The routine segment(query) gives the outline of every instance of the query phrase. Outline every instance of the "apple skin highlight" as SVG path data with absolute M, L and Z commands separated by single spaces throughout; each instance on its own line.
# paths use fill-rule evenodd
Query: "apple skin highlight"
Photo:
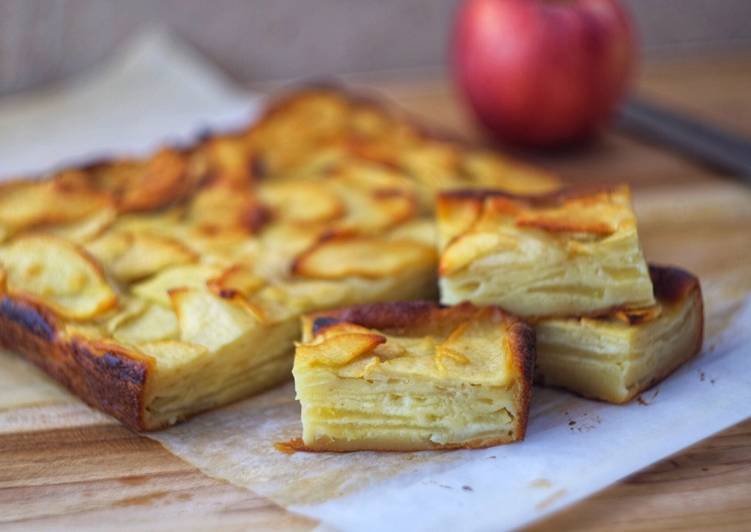
M 549 147 L 575 143 L 591 137 L 604 127 L 626 93 L 632 79 L 637 52 L 633 27 L 628 15 L 616 0 L 466 0 L 457 14 L 453 45 L 455 78 L 458 85 L 478 119 L 503 142 L 529 147 Z

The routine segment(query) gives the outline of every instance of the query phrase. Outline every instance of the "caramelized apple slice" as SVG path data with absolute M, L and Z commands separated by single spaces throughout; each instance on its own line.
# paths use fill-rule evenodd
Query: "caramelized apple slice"
M 496 151 L 478 150 L 469 150 L 464 152 L 461 162 L 461 173 L 465 176 L 476 186 L 490 188 L 497 188 L 515 194 L 531 195 L 551 192 L 561 187 L 561 182 L 556 176 L 542 169 L 531 166 L 510 158 L 505 157 Z
M 114 223 L 117 217 L 117 209 L 113 206 L 104 208 L 79 220 L 63 224 L 45 228 L 46 232 L 77 243 L 84 243 L 100 235 Z
M 440 271 L 442 275 L 448 275 L 461 270 L 478 258 L 494 251 L 501 252 L 518 248 L 518 243 L 513 237 L 503 234 L 481 233 L 468 233 L 458 237 L 446 248 L 440 259 Z
M 7 273 L 8 292 L 20 294 L 51 308 L 55 313 L 67 318 L 84 320 L 98 315 L 117 305 L 117 296 L 106 280 L 102 269 L 86 252 L 75 245 L 62 239 L 47 235 L 34 235 L 18 239 L 0 251 L 0 260 Z
M 166 268 L 195 262 L 199 257 L 181 242 L 173 238 L 146 232 L 126 232 L 116 231 L 108 233 L 86 245 L 87 250 L 101 262 L 116 279 L 123 282 L 130 282 L 150 276 Z
M 110 196 L 86 188 L 80 184 L 64 183 L 53 180 L 35 182 L 31 181 L 7 183 L 0 186 L 0 241 L 21 230 L 46 225 L 67 223 L 77 221 L 110 207 L 112 203 Z
M 415 267 L 435 262 L 435 252 L 433 248 L 414 241 L 402 240 L 388 240 L 384 238 L 357 236 L 337 236 L 319 242 L 300 255 L 293 263 L 292 272 L 298 276 L 323 279 L 337 279 L 352 276 L 371 278 L 380 278 L 396 274 Z
M 163 207 L 180 199 L 187 191 L 187 157 L 176 149 L 164 148 L 145 161 L 133 160 L 121 160 L 109 161 L 90 166 L 85 169 L 93 185 L 112 194 L 117 199 L 119 209 L 124 212 L 149 210 Z
M 416 216 L 418 211 L 418 203 L 415 197 L 405 190 L 397 189 L 381 189 L 369 191 L 350 190 L 347 195 L 347 217 L 336 226 L 341 230 L 348 231 L 356 231 L 365 233 L 381 231 L 394 227 Z
M 324 183 L 305 180 L 287 180 L 263 185 L 259 191 L 261 200 L 271 208 L 276 219 L 282 220 L 294 223 L 310 223 L 330 221 L 339 217 L 344 213 L 344 206 L 335 193 L 327 188 Z
M 349 330 L 350 324 L 337 324 L 326 329 L 325 333 L 321 335 L 313 342 L 297 344 L 296 353 L 300 364 L 308 365 L 342 366 L 372 351 L 377 347 L 386 342 L 386 337 L 371 332 L 366 329 L 360 330 Z
M 239 231 L 251 234 L 258 233 L 268 220 L 268 211 L 248 188 L 235 185 L 225 182 L 218 182 L 200 190 L 193 198 L 188 213 L 188 222 L 207 233 L 215 233 L 225 231 Z
M 248 297 L 253 294 L 263 287 L 266 283 L 264 279 L 255 274 L 251 268 L 245 265 L 237 264 L 225 270 L 218 276 L 207 281 L 207 286 L 212 293 L 221 297 L 228 297 L 232 295 L 237 294 Z
M 246 139 L 239 135 L 222 135 L 211 138 L 200 147 L 208 160 L 208 172 L 212 179 L 224 180 L 243 185 L 248 185 L 253 178 L 252 166 L 253 153 Z
M 177 317 L 181 340 L 206 347 L 212 351 L 239 339 L 252 330 L 259 326 L 259 320 L 244 307 L 222 298 L 204 290 L 179 288 L 168 291 Z
M 189 288 L 204 289 L 208 280 L 220 274 L 221 270 L 218 266 L 203 264 L 193 264 L 166 269 L 147 280 L 132 286 L 131 289 L 132 293 L 148 301 L 155 302 L 167 307 L 171 306 L 171 299 L 168 293 L 170 289 L 183 288 Z

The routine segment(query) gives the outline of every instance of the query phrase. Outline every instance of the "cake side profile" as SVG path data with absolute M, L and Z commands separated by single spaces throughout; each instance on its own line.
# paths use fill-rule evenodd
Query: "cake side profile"
M 640 245 L 628 186 L 572 188 L 544 195 L 521 197 L 498 191 L 448 191 L 440 194 L 437 209 L 439 244 L 441 252 L 439 271 L 442 303 L 447 304 L 469 301 L 478 304 L 495 304 L 520 316 L 537 317 L 593 314 L 624 305 L 647 306 L 654 303 L 651 283 Z
M 319 451 L 390 450 L 399 451 L 445 448 L 482 447 L 522 440 L 526 428 L 535 355 L 534 333 L 527 324 L 495 307 L 479 308 L 469 304 L 446 308 L 430 302 L 400 302 L 358 306 L 338 311 L 317 313 L 303 318 L 303 341 L 297 344 L 293 371 L 297 396 L 302 408 L 304 449 Z
M 535 380 L 541 384 L 560 387 L 586 397 L 616 403 L 624 403 L 665 378 L 701 350 L 703 334 L 703 305 L 700 285 L 697 278 L 684 270 L 671 267 L 649 266 L 657 303 L 649 307 L 634 309 L 620 309 L 595 317 L 545 319 L 536 324 L 538 354 Z
M 146 157 L 103 160 L 54 172 L 42 179 L 0 183 L 0 345 L 22 353 L 88 403 L 136 430 L 153 430 L 260 391 L 289 378 L 301 314 L 361 303 L 435 297 L 437 264 L 432 195 L 444 186 L 495 186 L 520 192 L 554 190 L 560 185 L 555 177 L 501 155 L 433 136 L 389 108 L 337 89 L 312 88 L 296 91 L 272 104 L 257 123 L 239 132 L 205 137 L 190 147 L 166 147 Z M 436 171 L 445 176 L 439 184 L 428 179 Z

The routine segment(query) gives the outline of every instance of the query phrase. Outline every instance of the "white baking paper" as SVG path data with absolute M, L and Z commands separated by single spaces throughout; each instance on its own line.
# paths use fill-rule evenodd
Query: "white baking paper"
M 695 442 L 747 418 L 751 412 L 751 296 L 751 267 L 742 250 L 733 250 L 739 261 L 700 273 L 706 298 L 707 336 L 703 353 L 664 382 L 627 406 L 613 406 L 585 400 L 552 390 L 536 389 L 526 441 L 484 450 L 410 453 L 284 454 L 273 445 L 300 435 L 299 411 L 291 383 L 151 436 L 210 475 L 250 489 L 295 512 L 320 520 L 323 528 L 350 530 L 499 530 L 520 526 L 545 516 Z M 142 153 L 165 141 L 188 141 L 204 128 L 230 128 L 254 115 L 258 100 L 232 86 L 213 67 L 162 32 L 147 32 L 106 66 L 54 90 L 0 99 L 0 176 L 35 174 L 65 163 L 104 155 Z M 0 352 L 0 431 L 38 430 L 44 427 L 107 422 L 106 416 L 88 409 L 22 360 Z M 648 244 L 670 225 L 700 208 L 732 224 L 748 205 L 748 192 L 730 186 L 726 196 L 711 202 L 701 193 L 679 205 L 669 206 L 670 191 L 651 203 L 636 196 L 641 228 Z M 656 259 L 671 258 L 669 244 L 652 245 Z

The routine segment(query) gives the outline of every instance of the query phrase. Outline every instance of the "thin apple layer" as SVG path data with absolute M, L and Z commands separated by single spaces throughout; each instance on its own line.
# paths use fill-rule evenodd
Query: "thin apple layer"
M 304 319 L 304 340 L 297 345 L 293 372 L 298 399 L 302 407 L 303 441 L 307 449 L 337 451 L 370 450 L 416 450 L 436 448 L 480 447 L 515 441 L 524 437 L 530 392 L 530 372 L 534 357 L 534 339 L 529 326 L 494 307 L 478 308 L 468 304 L 447 308 L 426 302 L 369 305 L 313 315 Z
M 537 363 L 537 380 L 547 385 L 562 387 L 583 396 L 616 403 L 626 402 L 665 377 L 697 353 L 701 348 L 703 328 L 703 310 L 701 292 L 698 279 L 683 270 L 651 266 L 651 271 L 658 303 L 651 308 L 618 310 L 596 318 L 543 319 L 536 324 L 538 354 Z
M 521 316 L 534 317 L 588 314 L 623 305 L 646 306 L 654 303 L 650 279 L 640 246 L 628 188 L 623 186 L 612 189 L 567 191 L 548 196 L 518 197 L 498 192 L 449 192 L 440 196 L 438 209 L 439 239 L 441 244 L 440 275 L 441 301 L 447 305 L 467 300 L 477 304 L 495 304 Z

